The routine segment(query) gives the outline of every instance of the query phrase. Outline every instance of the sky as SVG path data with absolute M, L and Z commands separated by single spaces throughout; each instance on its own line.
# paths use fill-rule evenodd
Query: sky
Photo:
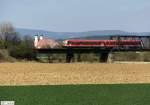
M 0 23 L 5 22 L 11 22 L 15 27 L 19 28 L 40 29 L 51 31 L 60 32 L 78 32 L 96 30 L 121 30 L 133 32 L 150 32 L 150 0 L 0 0 Z

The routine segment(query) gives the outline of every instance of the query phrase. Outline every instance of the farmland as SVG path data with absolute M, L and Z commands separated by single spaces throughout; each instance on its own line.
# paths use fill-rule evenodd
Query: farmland
M 67 63 L 57 64 L 37 63 L 33 63 L 29 62 L 31 63 L 1 63 L 0 66 L 0 85 L 54 85 L 75 84 L 113 84 L 140 83 L 150 83 L 150 72 L 149 67 L 150 69 L 150 64 L 106 64 L 92 63 L 94 64 L 86 63 L 79 63 L 65 64 Z
M 35 63 L 34 63 L 28 62 L 30 63 L 0 63 L 0 100 L 11 100 L 15 101 L 15 105 L 149 105 L 150 101 L 150 71 L 149 72 L 150 64 L 148 63 L 132 63 L 130 64 L 126 62 L 121 64 L 120 63 L 112 64 L 88 63 L 76 63 L 68 64 L 64 63 L 60 64 Z
M 106 85 L 102 84 L 104 85 L 70 85 L 44 86 L 4 86 L 0 87 L 0 100 L 13 100 L 15 101 L 15 105 L 149 105 L 150 101 L 150 85 L 148 84 L 125 84 L 127 85 L 119 84 L 114 84 Z

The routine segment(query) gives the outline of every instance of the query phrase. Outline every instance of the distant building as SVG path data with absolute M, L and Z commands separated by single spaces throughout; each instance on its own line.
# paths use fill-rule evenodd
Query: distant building
M 34 44 L 35 48 L 41 49 L 42 48 L 55 48 L 59 47 L 59 43 L 56 41 L 52 39 L 43 38 L 43 35 L 37 36 L 39 35 L 35 35 L 34 40 Z

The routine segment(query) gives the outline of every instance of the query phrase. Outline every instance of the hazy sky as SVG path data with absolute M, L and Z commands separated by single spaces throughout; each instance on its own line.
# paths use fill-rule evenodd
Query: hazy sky
M 16 27 L 24 28 L 41 29 L 52 31 L 57 31 L 62 32 L 66 31 L 75 32 L 80 31 L 101 30 L 116 30 L 135 31 L 139 32 L 146 31 L 150 31 L 150 0 L 0 0 L 0 22 L 8 21 L 14 23 L 12 24 Z

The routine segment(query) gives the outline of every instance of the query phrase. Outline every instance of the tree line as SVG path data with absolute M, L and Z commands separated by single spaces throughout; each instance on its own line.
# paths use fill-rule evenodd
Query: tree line
M 4 49 L 8 51 L 9 55 L 17 59 L 21 59 L 32 60 L 36 59 L 36 55 L 34 49 L 34 45 L 32 37 L 28 35 L 22 36 L 21 37 L 20 33 L 16 32 L 15 28 L 14 27 L 11 23 L 7 22 L 3 23 L 0 23 L 0 49 Z

